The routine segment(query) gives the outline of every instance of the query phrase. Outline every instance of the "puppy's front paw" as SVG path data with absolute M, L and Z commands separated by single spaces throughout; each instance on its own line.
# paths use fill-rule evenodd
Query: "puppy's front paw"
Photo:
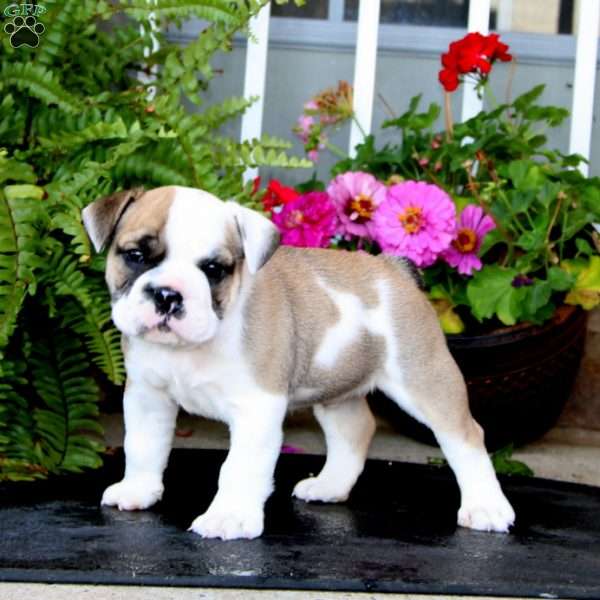
M 506 498 L 501 494 L 490 501 L 475 503 L 466 503 L 461 506 L 458 513 L 458 525 L 477 530 L 485 531 L 502 532 L 506 533 L 514 523 L 515 517 L 515 513 L 512 507 Z
M 293 491 L 293 496 L 308 502 L 314 501 L 329 502 L 343 502 L 348 498 L 350 490 L 341 487 L 339 483 L 317 477 L 312 477 L 300 481 L 295 487 Z
M 219 538 L 223 540 L 243 539 L 252 539 L 261 535 L 263 531 L 263 521 L 264 519 L 262 510 L 239 512 L 231 510 L 222 510 L 209 508 L 206 512 L 195 519 L 188 530 L 196 533 L 205 538 Z
M 151 506 L 161 499 L 164 488 L 160 479 L 141 477 L 132 479 L 125 479 L 108 487 L 102 496 L 101 505 L 112 506 L 117 506 L 119 510 L 143 510 Z

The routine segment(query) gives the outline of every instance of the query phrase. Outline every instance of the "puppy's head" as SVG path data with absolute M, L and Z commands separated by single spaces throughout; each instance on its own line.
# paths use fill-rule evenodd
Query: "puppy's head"
M 85 208 L 82 214 L 85 227 L 97 252 L 108 246 L 106 278 L 112 299 L 112 317 L 117 327 L 127 336 L 140 336 L 148 341 L 177 346 L 199 345 L 217 335 L 220 323 L 239 294 L 244 270 L 253 275 L 266 263 L 277 247 L 279 236 L 273 224 L 260 214 L 232 202 L 223 202 L 210 194 L 196 189 L 172 186 L 147 191 L 136 189 L 122 192 L 97 200 Z

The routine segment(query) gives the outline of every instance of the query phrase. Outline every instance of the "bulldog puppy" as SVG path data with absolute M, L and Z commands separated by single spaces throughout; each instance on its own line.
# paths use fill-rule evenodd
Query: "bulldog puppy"
M 278 231 L 268 219 L 233 202 L 224 202 L 203 191 L 182 187 L 164 187 L 148 191 L 135 188 L 96 201 L 83 210 L 83 221 L 97 251 L 108 246 L 106 278 L 112 297 L 112 317 L 123 336 L 127 374 L 124 402 L 126 464 L 124 478 L 105 490 L 101 503 L 124 510 L 146 509 L 162 498 L 162 476 L 168 460 L 178 409 L 226 422 L 230 430 L 230 450 L 220 472 L 217 494 L 207 511 L 192 522 L 190 529 L 206 538 L 255 538 L 263 532 L 263 507 L 273 488 L 273 473 L 282 442 L 282 425 L 287 409 L 311 404 L 326 437 L 327 455 L 322 472 L 295 485 L 294 496 L 305 501 L 344 502 L 363 469 L 375 425 L 364 395 L 376 387 L 433 431 L 457 479 L 462 497 L 457 524 L 479 530 L 506 532 L 514 521 L 514 511 L 502 492 L 484 446 L 483 431 L 470 414 L 464 380 L 448 350 L 435 313 L 403 261 L 343 251 L 278 247 Z

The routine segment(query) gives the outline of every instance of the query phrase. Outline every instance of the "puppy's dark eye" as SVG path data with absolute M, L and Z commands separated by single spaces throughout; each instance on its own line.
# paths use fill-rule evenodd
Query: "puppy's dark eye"
M 131 265 L 143 265 L 146 261 L 146 257 L 143 251 L 139 249 L 135 248 L 134 249 L 130 249 L 123 252 L 125 262 Z
M 199 267 L 204 273 L 208 279 L 210 284 L 214 284 L 218 283 L 224 279 L 229 272 L 228 268 L 224 265 L 218 262 L 214 261 L 207 261 L 199 264 Z

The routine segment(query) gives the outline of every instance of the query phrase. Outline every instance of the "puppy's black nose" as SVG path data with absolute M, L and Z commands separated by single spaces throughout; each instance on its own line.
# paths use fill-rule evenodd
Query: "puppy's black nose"
M 181 312 L 183 308 L 183 299 L 180 293 L 168 287 L 157 287 L 147 286 L 145 290 L 146 292 L 154 302 L 157 312 L 164 315 L 173 315 L 175 316 Z

